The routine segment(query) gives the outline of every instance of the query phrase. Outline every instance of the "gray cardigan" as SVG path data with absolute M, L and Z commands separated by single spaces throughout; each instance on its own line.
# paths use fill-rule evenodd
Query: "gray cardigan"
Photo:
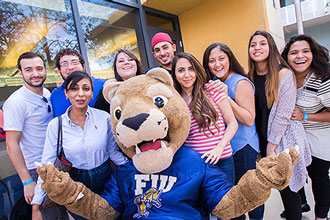
M 298 162 L 293 168 L 293 176 L 291 177 L 289 186 L 292 191 L 296 192 L 304 186 L 306 182 L 307 174 L 306 168 L 311 162 L 311 152 L 309 144 L 307 140 L 303 125 L 302 125 L 301 121 L 293 120 L 290 119 L 292 115 L 295 106 L 297 90 L 296 91 L 295 80 L 291 71 L 288 71 L 284 77 L 280 80 L 278 91 L 278 103 L 274 102 L 269 115 L 267 138 L 269 143 L 270 142 L 277 145 L 277 147 L 275 151 L 277 154 L 283 151 L 288 147 L 298 145 L 301 154 L 300 158 Z

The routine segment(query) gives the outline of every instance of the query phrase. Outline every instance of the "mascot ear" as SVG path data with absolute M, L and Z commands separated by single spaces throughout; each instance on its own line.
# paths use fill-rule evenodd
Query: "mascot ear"
M 103 89 L 103 95 L 107 102 L 110 103 L 111 103 L 111 100 L 115 94 L 116 91 L 121 83 L 122 82 L 114 82 L 114 81 L 110 79 L 111 80 L 107 80 L 104 84 Z
M 166 70 L 162 68 L 158 67 L 159 68 L 153 68 L 146 73 L 147 76 L 151 77 L 160 81 L 170 86 L 173 86 L 173 82 L 172 78 L 167 70 Z

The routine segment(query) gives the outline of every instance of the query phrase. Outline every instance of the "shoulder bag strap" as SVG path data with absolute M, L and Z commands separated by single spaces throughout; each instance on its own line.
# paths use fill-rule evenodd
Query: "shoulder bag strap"
M 58 132 L 57 147 L 57 156 L 63 155 L 64 154 L 62 144 L 63 140 L 62 139 L 63 134 L 62 133 L 62 117 L 60 116 L 56 117 L 58 118 Z M 60 155 L 59 152 L 59 148 L 60 150 Z

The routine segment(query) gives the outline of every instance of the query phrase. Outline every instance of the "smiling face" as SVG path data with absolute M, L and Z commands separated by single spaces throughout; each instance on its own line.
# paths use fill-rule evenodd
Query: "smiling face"
M 210 72 L 222 81 L 225 81 L 228 77 L 230 72 L 229 67 L 230 69 L 230 61 L 228 55 L 219 48 L 221 47 L 217 47 L 213 49 L 212 49 L 210 53 L 208 64 L 208 65 Z
M 60 66 L 60 73 L 63 79 L 65 80 L 72 72 L 77 71 L 82 71 L 84 70 L 84 66 L 80 63 L 79 58 L 78 56 L 74 55 L 65 55 L 61 57 L 59 62 Z
M 175 75 L 176 79 L 180 85 L 182 89 L 183 90 L 188 91 L 192 91 L 194 84 L 196 80 L 196 73 L 194 68 L 189 60 L 185 58 L 181 58 L 176 62 L 175 69 Z
M 153 54 L 154 56 L 160 64 L 163 67 L 170 70 L 171 68 L 172 61 L 175 55 L 176 47 L 176 45 L 166 41 L 164 41 L 156 44 L 153 49 Z
M 304 40 L 300 41 L 297 41 L 291 45 L 288 54 L 287 58 L 289 64 L 296 74 L 298 74 L 307 75 L 311 70 L 311 64 L 313 59 L 313 55 L 310 46 L 308 42 Z
M 42 87 L 45 80 L 46 80 L 46 76 L 47 72 L 42 59 L 38 57 L 33 57 L 35 58 L 23 59 L 20 62 L 21 70 L 19 70 L 21 76 L 24 80 L 25 84 L 25 86 L 29 88 L 38 87 Z
M 260 62 L 266 62 L 267 59 L 269 55 L 269 45 L 267 40 L 266 37 L 265 37 L 261 35 L 257 35 L 252 38 L 249 48 L 249 55 L 251 59 L 257 63 Z
M 80 109 L 84 110 L 88 108 L 87 107 L 93 95 L 92 86 L 90 80 L 86 78 L 82 78 L 77 84 L 73 85 L 69 84 L 68 87 L 69 88 L 67 92 L 65 89 L 65 94 L 67 98 L 69 98 L 70 101 L 72 105 L 72 108 Z
M 120 52 L 117 57 L 116 64 L 115 62 L 116 68 L 116 69 L 119 75 L 124 81 L 132 77 L 136 76 L 137 70 L 137 65 L 135 60 L 125 53 L 124 52 Z

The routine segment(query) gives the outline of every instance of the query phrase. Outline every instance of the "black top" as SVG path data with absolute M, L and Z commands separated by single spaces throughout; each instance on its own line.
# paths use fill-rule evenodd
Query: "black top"
M 255 122 L 256 126 L 256 130 L 258 134 L 259 140 L 259 145 L 262 157 L 266 157 L 266 149 L 268 141 L 267 140 L 267 133 L 268 121 L 270 110 L 267 106 L 267 101 L 265 91 L 266 74 L 261 76 L 256 74 L 254 74 L 255 92 L 255 101 L 256 115 Z
M 110 105 L 105 99 L 103 95 L 103 86 L 101 90 L 100 88 L 100 91 L 93 107 L 97 109 L 99 109 L 107 112 L 110 113 Z

